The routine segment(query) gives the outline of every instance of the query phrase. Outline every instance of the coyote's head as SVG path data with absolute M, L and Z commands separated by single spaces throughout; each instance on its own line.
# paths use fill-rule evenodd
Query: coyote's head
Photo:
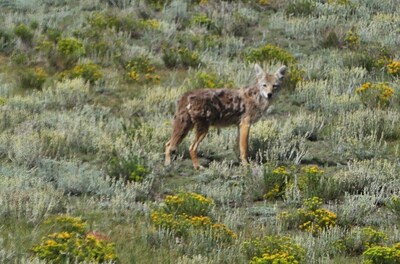
M 264 71 L 258 64 L 255 64 L 255 68 L 257 79 L 257 85 L 260 90 L 260 94 L 266 99 L 271 99 L 274 93 L 280 86 L 287 67 L 285 66 L 280 67 L 274 74 L 269 74 Z

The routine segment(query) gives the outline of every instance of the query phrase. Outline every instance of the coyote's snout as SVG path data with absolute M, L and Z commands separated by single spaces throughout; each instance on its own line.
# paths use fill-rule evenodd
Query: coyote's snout
M 251 124 L 255 122 L 263 115 L 270 105 L 286 71 L 286 66 L 282 66 L 273 74 L 268 74 L 257 64 L 255 64 L 255 69 L 257 80 L 256 84 L 238 90 L 230 89 L 206 89 L 191 91 L 186 93 L 179 99 L 174 119 L 172 136 L 166 144 L 165 159 L 165 165 L 171 164 L 171 152 L 175 152 L 178 146 L 192 128 L 194 127 L 196 131 L 194 140 L 189 149 L 194 168 L 199 170 L 200 166 L 197 156 L 197 149 L 201 141 L 205 138 L 210 126 L 222 127 L 227 126 L 234 125 L 238 126 L 238 134 L 241 163 L 247 163 L 247 153 L 249 132 Z

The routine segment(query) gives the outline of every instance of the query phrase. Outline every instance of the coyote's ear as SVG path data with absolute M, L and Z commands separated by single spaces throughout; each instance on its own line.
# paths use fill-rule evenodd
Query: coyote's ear
M 278 79 L 282 79 L 285 74 L 287 70 L 287 66 L 284 65 L 282 66 L 277 70 L 275 74 Z
M 256 63 L 254 67 L 256 73 L 256 77 L 259 79 L 263 78 L 265 74 L 264 70 L 260 67 L 260 65 Z

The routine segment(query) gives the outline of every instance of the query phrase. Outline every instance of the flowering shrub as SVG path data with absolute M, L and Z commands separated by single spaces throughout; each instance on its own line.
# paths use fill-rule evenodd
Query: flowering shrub
M 139 157 L 135 155 L 131 154 L 127 158 L 123 158 L 115 156 L 110 159 L 108 163 L 107 170 L 108 175 L 116 179 L 121 179 L 127 182 L 142 182 L 150 172 L 149 168 L 146 167 L 143 160 Z
M 388 106 L 392 97 L 394 93 L 394 89 L 387 84 L 389 83 L 373 83 L 367 82 L 360 87 L 356 89 L 356 92 L 359 96 L 363 104 L 371 108 L 383 108 Z
M 164 206 L 158 210 L 153 211 L 151 217 L 153 224 L 157 227 L 167 229 L 173 231 L 178 236 L 183 237 L 187 237 L 191 234 L 196 234 L 209 235 L 214 241 L 229 242 L 237 237 L 235 233 L 229 229 L 223 224 L 217 223 L 209 216 L 207 216 L 210 212 L 213 201 L 199 194 L 193 193 L 180 193 L 177 195 L 166 197 Z
M 249 62 L 272 61 L 278 61 L 283 63 L 287 65 L 295 63 L 295 59 L 292 54 L 281 48 L 270 44 L 268 44 L 264 46 L 259 48 L 255 48 L 249 51 L 246 55 L 246 60 Z
M 291 16 L 308 16 L 312 14 L 313 14 L 316 9 L 316 3 L 315 1 L 307 0 L 299 0 L 295 1 L 291 1 L 287 6 L 285 9 L 285 13 L 288 17 Z
M 374 246 L 367 249 L 363 254 L 363 263 L 368 264 L 391 264 L 400 263 L 400 243 L 396 243 L 395 245 L 391 247 L 379 246 Z
M 253 49 L 252 49 L 244 56 L 248 62 L 256 62 L 271 61 L 280 62 L 288 66 L 290 70 L 288 74 L 284 79 L 284 83 L 294 88 L 296 84 L 303 79 L 303 75 L 304 71 L 297 66 L 297 62 L 295 58 L 292 54 L 285 50 L 279 47 L 269 44 L 262 47 Z
M 166 48 L 163 50 L 163 54 L 162 58 L 166 67 L 170 68 L 174 68 L 180 65 L 187 68 L 188 67 L 197 67 L 202 64 L 199 56 L 197 52 L 189 50 L 190 49 L 184 48 Z
M 388 73 L 394 76 L 399 76 L 400 74 L 400 61 L 396 61 L 395 60 L 391 61 L 387 66 L 387 69 Z
M 212 200 L 205 197 L 199 194 L 195 193 L 186 193 L 184 192 L 177 195 L 168 195 L 165 200 L 165 205 L 163 209 L 165 212 L 170 213 L 176 215 L 201 216 L 208 215 L 213 205 L 214 204 Z
M 81 63 L 73 67 L 71 70 L 65 71 L 60 74 L 61 78 L 71 78 L 69 79 L 77 78 L 81 78 L 87 82 L 91 84 L 95 83 L 98 80 L 102 78 L 102 74 L 100 66 L 91 62 L 87 62 L 89 63 Z
M 115 252 L 114 244 L 110 242 L 107 236 L 96 232 L 91 232 L 85 233 L 87 224 L 79 218 L 64 216 L 59 216 L 52 220 L 46 221 L 46 224 L 50 224 L 57 228 L 60 231 L 49 234 L 43 238 L 40 244 L 32 248 L 33 253 L 37 255 L 40 259 L 53 263 L 70 263 L 79 262 L 102 263 L 114 263 L 119 262 Z
M 370 227 L 366 227 L 361 229 L 357 228 L 352 230 L 348 233 L 341 239 L 337 240 L 337 245 L 340 250 L 350 255 L 357 255 L 361 254 L 367 249 L 371 247 L 384 245 L 388 238 L 386 234 L 380 231 L 378 231 Z
M 294 213 L 287 212 L 283 212 L 279 215 L 279 219 L 289 228 L 297 227 L 301 230 L 312 233 L 315 236 L 321 232 L 327 229 L 331 228 L 335 226 L 337 217 L 335 213 L 332 212 L 325 209 L 321 208 L 322 202 L 321 198 L 315 197 L 304 200 L 302 208 L 298 209 Z
M 279 198 L 283 196 L 287 185 L 291 180 L 293 176 L 292 171 L 287 168 L 283 166 L 280 166 L 271 171 L 269 168 L 265 168 L 264 175 L 264 183 L 266 187 L 266 193 L 264 196 L 265 199 L 270 200 Z
M 84 54 L 85 50 L 82 42 L 79 40 L 75 38 L 71 37 L 72 38 L 68 38 L 60 39 L 58 40 L 56 49 L 58 54 L 58 56 L 55 60 L 60 60 L 61 65 L 61 68 L 69 68 L 75 63 L 76 63 L 80 56 Z
M 346 44 L 350 49 L 354 49 L 358 47 L 360 43 L 360 38 L 358 34 L 352 29 L 346 33 L 344 40 Z
M 57 50 L 61 55 L 69 57 L 70 56 L 78 57 L 84 53 L 84 50 L 83 43 L 79 40 L 75 38 L 66 38 L 64 39 L 60 39 L 57 44 Z
M 40 67 L 35 67 L 37 68 L 33 68 L 21 69 L 21 71 L 19 77 L 21 87 L 25 89 L 41 89 L 46 80 L 48 76 L 48 75 L 44 69 Z
M 324 171 L 317 166 L 313 165 L 314 166 L 308 166 L 304 167 L 301 169 L 301 173 L 298 180 L 299 184 L 299 188 L 303 191 L 305 197 L 312 197 L 312 196 L 320 194 L 321 191 L 320 184 L 321 179 L 324 173 Z
M 216 25 L 212 19 L 203 14 L 201 14 L 194 16 L 192 19 L 192 24 L 200 26 L 205 28 L 213 33 L 219 33 L 220 30 Z
M 129 60 L 127 64 L 126 65 L 127 75 L 129 79 L 130 80 L 135 82 L 146 83 L 158 83 L 160 80 L 160 76 L 156 74 L 155 73 L 155 67 L 151 64 L 150 60 L 147 56 L 141 55 L 143 56 L 138 56 Z
M 192 81 L 194 88 L 230 88 L 234 87 L 234 83 L 224 76 L 219 76 L 215 73 L 213 72 L 209 73 L 205 72 L 199 72 L 194 76 L 194 80 Z
M 279 198 L 285 195 L 285 192 L 289 186 L 289 188 L 295 187 L 299 189 L 304 197 L 311 197 L 315 195 L 320 194 L 321 190 L 321 186 L 320 184 L 324 171 L 317 166 L 308 166 L 301 168 L 300 173 L 296 173 L 296 169 L 294 166 L 290 168 L 282 166 L 279 166 L 271 171 L 267 167 L 264 173 L 264 181 L 266 188 L 266 193 L 263 198 L 270 200 Z M 297 177 L 297 180 L 294 179 Z
M 304 262 L 305 252 L 303 248 L 297 244 L 292 242 L 289 237 L 281 236 L 268 236 L 262 239 L 258 238 L 244 242 L 244 249 L 246 253 L 247 257 L 250 261 L 250 264 L 272 264 L 279 263 L 296 264 Z

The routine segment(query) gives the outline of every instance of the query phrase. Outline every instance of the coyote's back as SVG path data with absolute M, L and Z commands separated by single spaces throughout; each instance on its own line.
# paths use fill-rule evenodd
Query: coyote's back
M 280 84 L 286 69 L 284 65 L 274 74 L 267 74 L 256 64 L 257 83 L 241 90 L 227 89 L 204 89 L 187 92 L 180 98 L 178 102 L 173 125 L 173 130 L 171 138 L 166 144 L 166 149 L 165 164 L 169 165 L 171 161 L 171 152 L 175 152 L 177 147 L 186 136 L 190 130 L 194 127 L 196 131 L 195 139 L 189 149 L 193 164 L 196 170 L 200 167 L 196 153 L 198 146 L 206 135 L 210 126 L 224 127 L 226 126 L 235 125 L 239 127 L 240 142 L 239 142 L 241 157 L 243 163 L 247 163 L 247 145 L 249 129 L 251 124 L 259 119 L 269 106 L 273 98 L 273 94 Z

